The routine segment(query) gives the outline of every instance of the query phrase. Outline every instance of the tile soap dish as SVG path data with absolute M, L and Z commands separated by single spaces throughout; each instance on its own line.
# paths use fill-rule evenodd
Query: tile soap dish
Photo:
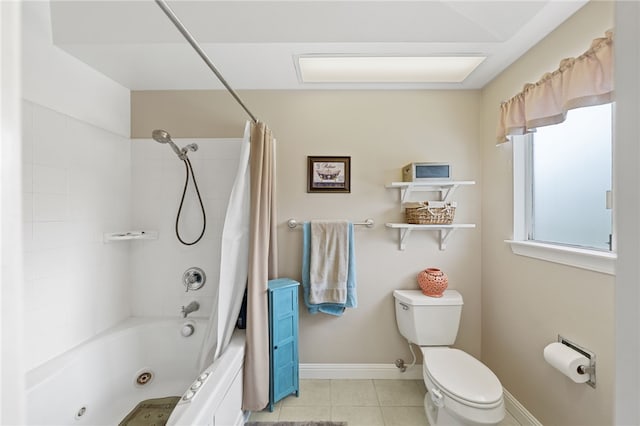
M 103 240 L 105 243 L 109 242 L 118 241 L 141 240 L 149 240 L 158 239 L 158 231 L 128 231 L 126 232 L 104 233 L 103 236 Z

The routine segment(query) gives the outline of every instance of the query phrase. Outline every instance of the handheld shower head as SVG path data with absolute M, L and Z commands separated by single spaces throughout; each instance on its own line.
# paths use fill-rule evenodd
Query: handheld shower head
M 183 191 L 176 218 L 175 227 L 176 236 L 181 243 L 188 246 L 194 245 L 201 240 L 205 232 L 206 224 L 206 215 L 201 195 L 200 194 L 191 162 L 187 155 L 189 151 L 198 151 L 198 145 L 194 143 L 186 145 L 180 149 L 176 145 L 171 139 L 170 135 L 167 131 L 160 129 L 156 129 L 152 131 L 152 138 L 159 143 L 168 144 L 176 154 L 180 160 L 182 160 L 185 166 L 186 178 Z M 179 228 L 180 219 L 188 184 L 191 179 L 201 207 L 203 222 L 202 230 L 199 237 L 195 240 L 191 242 L 185 242 L 180 235 Z M 192 305 L 182 310 L 188 313 L 184 310 Z
M 156 141 L 160 143 L 166 143 L 171 142 L 171 138 L 168 132 L 164 130 L 160 129 L 154 129 L 152 133 L 152 138 Z
M 184 161 L 185 155 L 185 151 L 181 151 L 175 144 L 172 140 L 170 135 L 167 131 L 160 129 L 155 129 L 152 133 L 152 138 L 156 141 L 163 144 L 167 144 L 168 143 L 173 150 L 180 159 Z

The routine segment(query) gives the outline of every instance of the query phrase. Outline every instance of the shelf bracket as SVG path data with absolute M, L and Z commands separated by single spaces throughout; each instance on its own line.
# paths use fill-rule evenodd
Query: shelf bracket
M 440 200 L 445 202 L 449 202 L 451 198 L 460 185 L 457 183 L 453 183 L 453 184 L 445 186 L 436 187 L 434 190 L 440 192 Z M 404 188 L 400 188 L 401 205 L 408 201 L 412 192 L 412 186 L 408 186 Z
M 449 202 L 450 198 L 457 189 L 459 186 L 459 184 L 453 184 L 453 185 L 448 188 L 449 189 L 442 188 L 441 190 L 441 200 L 445 202 Z
M 401 204 L 401 211 L 402 209 L 402 205 L 407 202 L 407 201 L 409 198 L 411 193 L 411 189 L 408 187 L 406 188 L 402 188 L 400 191 L 401 201 L 400 206 Z
M 400 238 L 399 239 L 399 249 L 401 250 L 405 250 L 406 244 L 405 246 L 405 241 L 408 237 L 410 234 L 412 230 L 411 228 L 405 228 L 403 229 L 399 229 Z
M 447 229 L 442 229 L 439 231 L 440 235 L 440 250 L 443 251 L 446 249 L 446 243 L 449 238 L 451 235 L 456 229 L 457 228 L 451 228 Z

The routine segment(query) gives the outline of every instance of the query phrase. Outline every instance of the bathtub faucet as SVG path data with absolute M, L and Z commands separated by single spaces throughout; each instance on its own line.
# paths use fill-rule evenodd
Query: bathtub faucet
M 183 318 L 186 318 L 188 314 L 198 310 L 200 306 L 198 302 L 197 301 L 193 301 L 186 306 L 182 306 L 182 310 Z

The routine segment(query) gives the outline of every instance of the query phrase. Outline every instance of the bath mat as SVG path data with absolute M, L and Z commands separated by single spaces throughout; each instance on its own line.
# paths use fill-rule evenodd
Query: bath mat
M 119 426 L 165 426 L 171 413 L 181 398 L 178 396 L 175 397 L 170 397 L 150 399 L 140 402 L 119 424 Z
M 245 426 L 347 426 L 347 422 L 320 421 L 293 421 L 271 422 L 249 422 L 245 423 Z

